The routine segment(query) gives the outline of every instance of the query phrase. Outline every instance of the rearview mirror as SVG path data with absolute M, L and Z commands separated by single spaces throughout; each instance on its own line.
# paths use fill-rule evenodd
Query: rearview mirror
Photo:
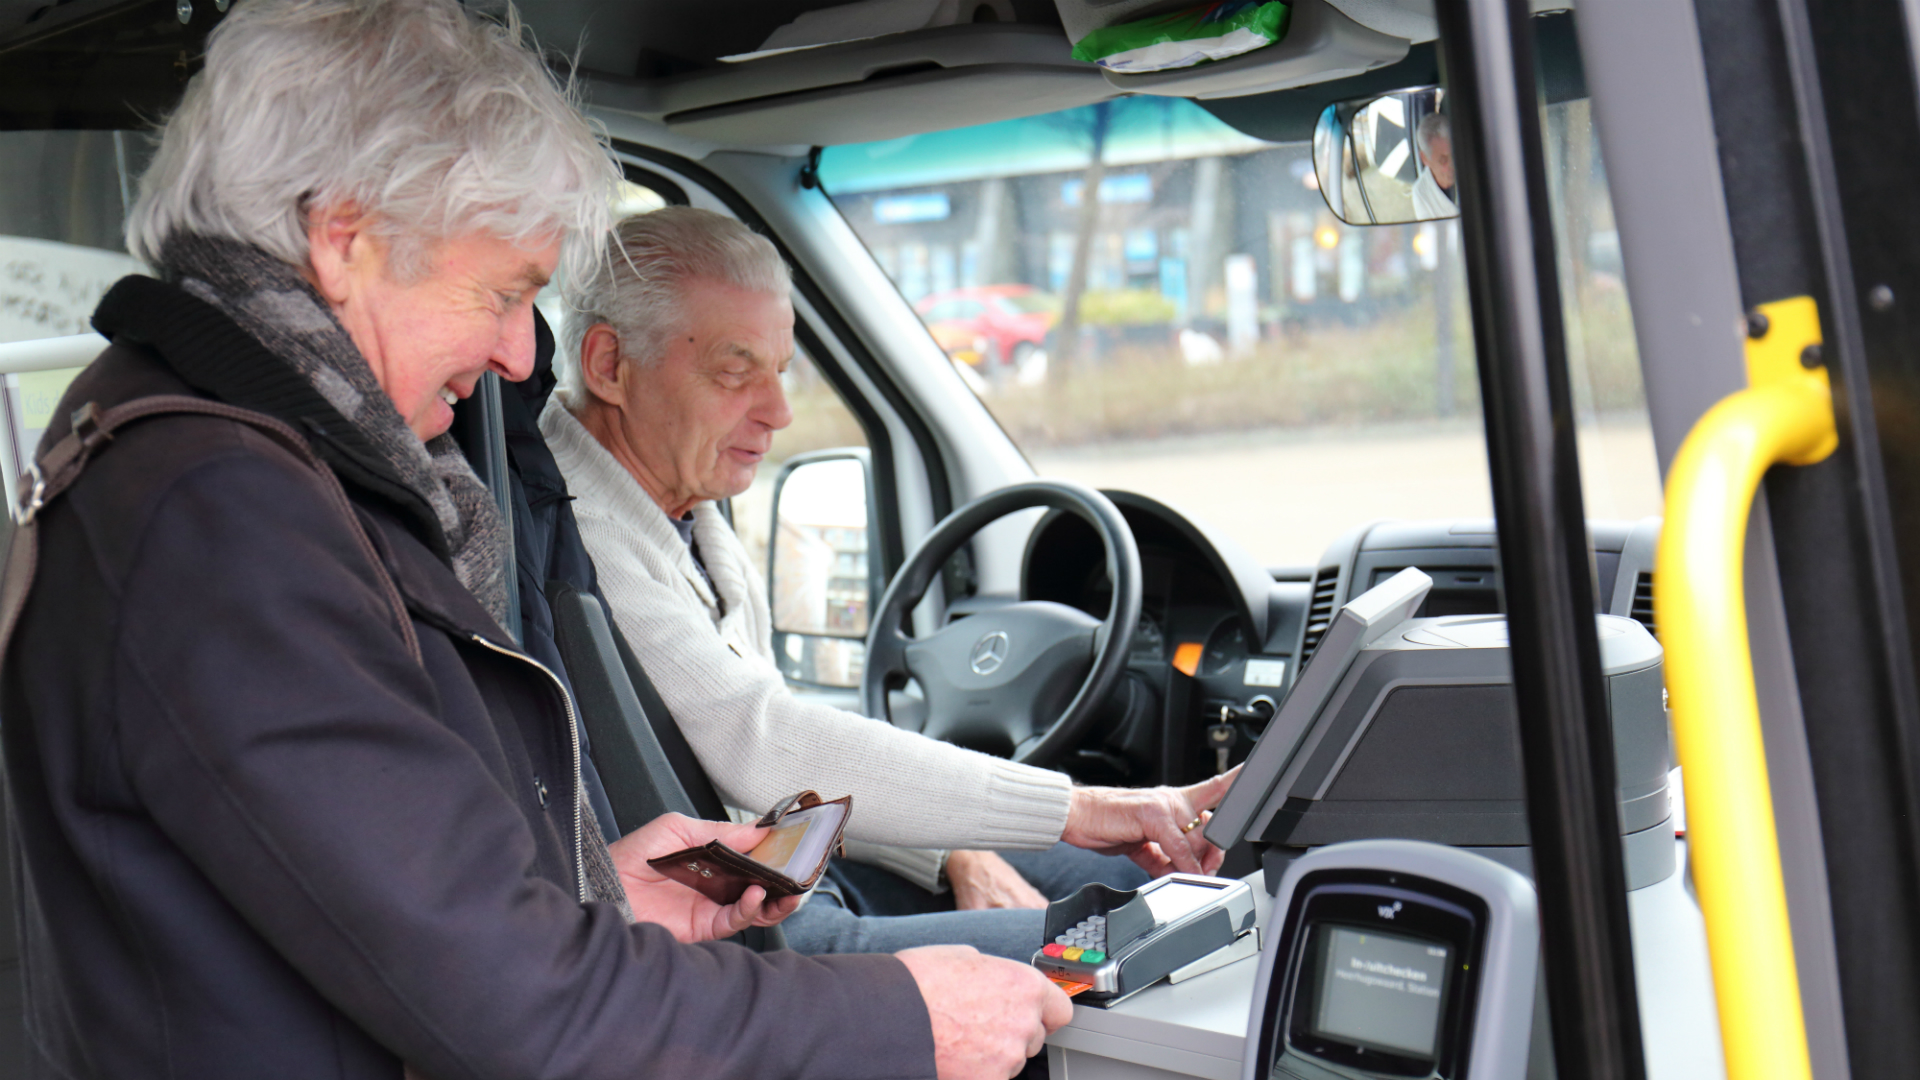
M 1335 103 L 1323 110 L 1314 132 L 1313 153 L 1318 186 L 1329 208 L 1345 223 L 1359 225 L 1396 224 L 1444 219 L 1458 216 L 1450 126 L 1443 104 L 1445 91 L 1438 87 L 1421 87 Z
M 776 661 L 789 680 L 820 686 L 857 687 L 864 662 L 869 603 L 877 591 L 868 546 L 871 498 L 868 453 L 864 447 L 801 454 L 785 464 L 776 482 L 769 559 L 769 589 Z

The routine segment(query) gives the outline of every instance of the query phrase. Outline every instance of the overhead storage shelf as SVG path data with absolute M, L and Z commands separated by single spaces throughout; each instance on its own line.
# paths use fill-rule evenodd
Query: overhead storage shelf
M 1365 28 L 1323 0 L 1295 0 L 1288 36 L 1274 45 L 1232 59 L 1169 72 L 1121 75 L 1072 59 L 1070 43 L 1059 27 L 1004 23 L 978 23 L 933 28 L 794 51 L 652 79 L 591 78 L 590 95 L 595 107 L 630 113 L 665 124 L 671 131 L 725 145 L 832 145 L 873 141 L 1066 110 L 1129 93 L 1189 97 L 1232 97 L 1344 77 L 1396 62 L 1407 54 L 1408 41 Z
M 1117 96 L 1095 66 L 1075 60 L 1059 28 L 1002 23 L 981 23 L 936 28 L 796 51 L 650 80 L 593 79 L 592 103 L 664 122 L 674 131 L 722 143 L 819 145 L 876 140 L 1069 108 Z

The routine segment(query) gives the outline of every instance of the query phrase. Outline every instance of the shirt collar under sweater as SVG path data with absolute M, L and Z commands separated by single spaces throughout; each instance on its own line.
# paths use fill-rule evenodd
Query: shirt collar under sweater
M 669 519 L 680 539 L 687 545 L 695 566 L 711 589 L 713 585 L 712 577 L 706 566 L 694 532 L 697 518 L 690 510 L 684 517 Z M 719 596 L 720 612 L 724 615 L 726 604 L 724 596 Z
M 540 427 L 574 497 L 576 514 L 595 514 L 614 517 L 623 526 L 637 532 L 657 551 L 670 552 L 681 575 L 709 610 L 717 625 L 725 611 L 745 605 L 746 596 L 722 598 L 718 584 L 694 560 L 690 544 L 684 542 L 671 519 L 623 466 L 567 408 L 551 401 L 540 417 Z M 731 535 L 731 528 L 710 500 L 694 507 L 694 542 L 711 558 L 724 543 L 721 534 Z

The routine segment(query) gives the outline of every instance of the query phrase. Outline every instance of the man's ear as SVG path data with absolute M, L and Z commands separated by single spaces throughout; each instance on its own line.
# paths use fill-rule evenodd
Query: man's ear
M 580 347 L 580 360 L 583 386 L 592 397 L 606 405 L 625 407 L 628 386 L 627 365 L 622 361 L 617 332 L 607 323 L 596 323 L 585 332 Z
M 324 299 L 337 306 L 348 299 L 353 279 L 369 269 L 369 260 L 384 260 L 384 248 L 371 228 L 371 218 L 351 202 L 328 207 L 311 209 L 308 218 L 309 259 L 309 278 Z M 384 266 L 372 266 L 377 271 Z

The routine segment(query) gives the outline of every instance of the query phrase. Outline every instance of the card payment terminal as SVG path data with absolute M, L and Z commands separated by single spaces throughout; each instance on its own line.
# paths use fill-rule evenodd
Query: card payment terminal
M 1032 956 L 1034 965 L 1057 982 L 1081 984 L 1088 988 L 1075 996 L 1075 1003 L 1106 1006 L 1169 976 L 1188 969 L 1208 970 L 1202 962 L 1226 949 L 1221 962 L 1252 955 L 1258 948 L 1253 891 L 1244 881 L 1174 873 L 1131 891 L 1114 890 L 1098 882 L 1048 906 L 1044 946 Z

